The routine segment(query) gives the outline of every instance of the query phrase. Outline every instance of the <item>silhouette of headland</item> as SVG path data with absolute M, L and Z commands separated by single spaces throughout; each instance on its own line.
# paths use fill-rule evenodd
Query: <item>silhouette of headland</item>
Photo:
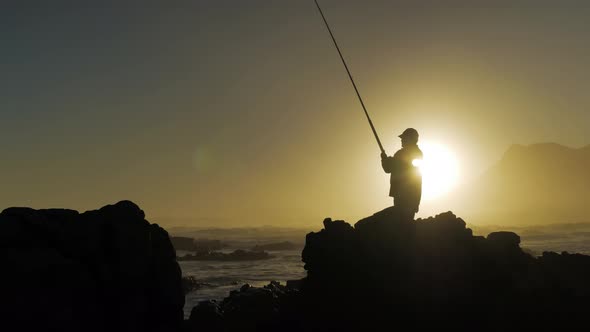
M 509 331 L 553 328 L 559 330 L 585 326 L 590 304 L 590 255 L 546 252 L 540 257 L 533 257 L 520 249 L 520 236 L 511 232 L 496 232 L 485 236 L 474 236 L 463 220 L 449 211 L 427 219 L 409 220 L 401 217 L 393 206 L 351 225 L 341 220 L 324 219 L 322 230 L 307 235 L 302 257 L 308 277 L 281 284 L 275 281 L 261 288 L 244 285 L 221 301 L 205 301 L 194 307 L 188 320 L 183 319 L 184 291 L 200 287 L 195 280 L 182 280 L 174 249 L 167 232 L 157 225 L 149 223 L 138 206 L 127 200 L 84 213 L 60 209 L 35 210 L 27 208 L 9 208 L 0 213 L 0 256 L 3 262 L 0 277 L 0 325 L 10 330 L 83 331 L 343 331 L 450 328 L 454 330 Z
M 537 225 L 543 224 L 587 222 L 590 211 L 588 200 L 590 193 L 590 145 L 580 148 L 572 148 L 554 143 L 540 143 L 526 146 L 520 145 L 513 145 L 507 150 L 499 161 L 473 182 L 457 193 L 456 201 L 469 208 L 470 221 L 482 224 L 490 224 L 507 223 Z

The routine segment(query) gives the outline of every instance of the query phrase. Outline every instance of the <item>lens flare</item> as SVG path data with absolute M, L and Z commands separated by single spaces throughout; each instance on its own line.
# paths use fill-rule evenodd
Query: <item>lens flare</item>
M 459 164 L 456 157 L 451 150 L 442 144 L 425 141 L 419 143 L 419 147 L 423 152 L 424 156 L 422 160 L 414 160 L 413 165 L 419 168 L 423 178 L 422 196 L 424 200 L 430 200 L 441 196 L 450 191 L 457 185 L 459 177 Z

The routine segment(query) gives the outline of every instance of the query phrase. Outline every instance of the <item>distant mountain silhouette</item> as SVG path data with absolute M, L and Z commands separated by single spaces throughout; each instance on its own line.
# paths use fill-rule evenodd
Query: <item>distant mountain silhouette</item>
M 459 198 L 465 206 L 471 221 L 476 223 L 515 224 L 569 223 L 590 221 L 590 145 L 576 149 L 553 143 L 543 143 L 526 146 L 513 144 L 505 153 L 501 160 L 473 183 L 472 182 Z

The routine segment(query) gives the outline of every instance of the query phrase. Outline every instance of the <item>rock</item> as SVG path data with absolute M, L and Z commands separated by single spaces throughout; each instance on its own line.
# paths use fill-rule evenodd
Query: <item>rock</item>
M 347 223 L 341 220 L 332 221 L 331 218 L 326 218 L 323 222 L 325 230 L 331 232 L 344 232 L 351 231 L 352 227 Z
M 246 285 L 230 294 L 220 305 L 223 315 L 224 329 L 228 331 L 258 330 L 263 331 L 368 331 L 409 326 L 415 330 L 438 329 L 495 331 L 502 330 L 513 331 L 535 329 L 572 329 L 584 323 L 590 307 L 590 257 L 577 254 L 544 252 L 538 259 L 520 249 L 520 236 L 511 232 L 494 232 L 485 237 L 474 236 L 464 221 L 449 211 L 429 218 L 412 221 L 404 220 L 394 208 L 388 208 L 358 222 L 353 227 L 344 221 L 326 218 L 320 231 L 307 234 L 302 256 L 308 276 L 299 281 L 289 281 L 286 287 L 274 281 L 260 289 Z
M 175 252 L 165 230 L 145 220 L 144 212 L 136 205 L 128 200 L 81 214 L 75 211 L 59 209 L 37 210 L 26 208 L 9 208 L 0 213 L 0 257 L 3 263 L 3 272 L 0 276 L 0 291 L 3 295 L 0 301 L 3 325 L 11 324 L 21 330 L 46 330 L 77 331 L 84 325 L 84 330 L 97 331 L 111 330 L 146 331 L 179 330 L 182 324 L 184 299 L 181 280 L 181 272 L 175 258 Z
M 385 209 L 376 213 L 369 217 L 364 218 L 355 223 L 354 228 L 362 232 L 365 228 L 371 229 L 371 227 L 381 227 L 392 226 L 389 224 L 400 223 L 408 223 L 408 221 L 403 219 L 400 214 L 398 210 L 394 207 L 389 207 Z
M 208 283 L 198 281 L 194 276 L 183 276 L 182 279 L 182 285 L 184 294 L 186 295 L 187 293 L 195 291 L 201 288 L 206 286 L 211 287 L 212 285 Z
M 210 330 L 239 331 L 301 331 L 302 313 L 299 292 L 275 281 L 271 281 L 268 285 L 261 287 L 254 287 L 246 283 L 240 289 L 231 291 L 229 296 L 220 303 L 213 301 L 207 301 L 201 302 L 193 308 L 188 324 L 190 331 Z
M 198 331 L 202 330 L 211 331 L 217 331 L 222 330 L 224 325 L 223 318 L 223 313 L 219 305 L 216 301 L 201 301 L 192 309 L 190 314 L 189 323 L 191 330 Z
M 305 264 L 305 268 L 309 273 L 313 273 L 317 271 L 321 275 L 321 271 L 333 271 L 339 267 L 345 267 L 345 262 L 351 259 L 354 254 L 354 246 L 350 246 L 355 242 L 356 235 L 352 226 L 340 220 L 332 221 L 329 217 L 323 221 L 324 229 L 317 233 L 309 233 L 306 237 L 306 245 L 302 252 L 302 260 Z M 347 272 L 342 270 L 334 273 Z
M 572 321 L 584 318 L 584 310 L 590 310 L 590 284 L 581 281 L 590 276 L 590 263 L 583 254 L 571 260 L 566 252 L 560 255 L 546 253 L 538 260 L 520 249 L 520 236 L 511 232 L 497 232 L 489 234 L 487 238 L 474 235 L 463 220 L 449 211 L 429 218 L 410 221 L 402 219 L 393 206 L 357 222 L 353 228 L 343 221 L 324 220 L 324 228 L 320 232 L 308 234 L 302 256 L 308 274 L 300 286 L 304 316 L 311 317 L 317 328 L 352 329 L 376 329 L 390 319 L 401 325 L 411 325 L 418 329 L 444 326 L 455 329 L 467 329 L 485 322 L 485 329 L 505 329 L 505 323 L 512 322 L 512 328 L 528 326 L 545 327 L 534 317 L 547 317 L 548 324 L 564 323 L 558 319 L 549 319 L 558 302 L 564 310 L 557 311 L 571 313 Z M 368 303 L 378 304 L 367 311 Z M 522 307 L 527 308 L 527 315 L 522 314 Z
M 287 280 L 286 285 L 287 288 L 295 290 L 299 290 L 302 286 L 303 282 L 303 280 Z
M 177 250 L 193 251 L 195 246 L 195 242 L 193 238 L 188 237 L 184 237 L 174 236 L 176 237 L 171 237 L 171 241 L 176 251 Z
M 501 232 L 496 232 L 490 233 L 487 237 L 488 242 L 492 245 L 499 247 L 512 248 L 518 248 L 520 243 L 520 237 L 516 233 L 504 231 L 499 231 Z
M 280 297 L 285 294 L 287 290 L 286 286 L 280 284 L 280 282 L 275 281 L 271 281 L 268 285 L 264 286 L 264 288 L 270 290 L 272 293 L 274 297 Z
M 231 296 L 223 300 L 222 305 L 225 322 L 230 330 L 243 330 L 247 331 L 264 330 L 269 330 L 271 326 L 275 325 L 278 317 L 278 301 L 271 289 L 252 287 L 245 285 L 238 291 L 232 292 Z

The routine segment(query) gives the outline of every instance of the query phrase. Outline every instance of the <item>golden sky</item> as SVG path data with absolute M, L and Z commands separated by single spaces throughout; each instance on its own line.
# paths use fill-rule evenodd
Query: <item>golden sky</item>
M 388 176 L 380 169 L 378 149 L 346 74 L 312 1 L 228 1 L 222 0 L 140 7 L 104 2 L 100 7 L 42 4 L 34 9 L 9 5 L 0 12 L 2 50 L 0 68 L 3 75 L 0 91 L 1 206 L 64 207 L 86 211 L 127 198 L 141 205 L 149 218 L 167 225 L 315 225 L 328 216 L 353 222 L 388 205 Z M 423 139 L 444 144 L 458 156 L 462 184 L 488 169 L 512 143 L 526 144 L 551 141 L 575 147 L 587 145 L 590 126 L 589 62 L 590 4 L 570 1 L 489 2 L 486 6 L 472 2 L 415 1 L 320 1 L 389 155 L 401 147 L 396 136 L 407 127 L 417 128 Z M 434 201 L 422 203 L 423 215 L 461 207 L 440 206 Z

